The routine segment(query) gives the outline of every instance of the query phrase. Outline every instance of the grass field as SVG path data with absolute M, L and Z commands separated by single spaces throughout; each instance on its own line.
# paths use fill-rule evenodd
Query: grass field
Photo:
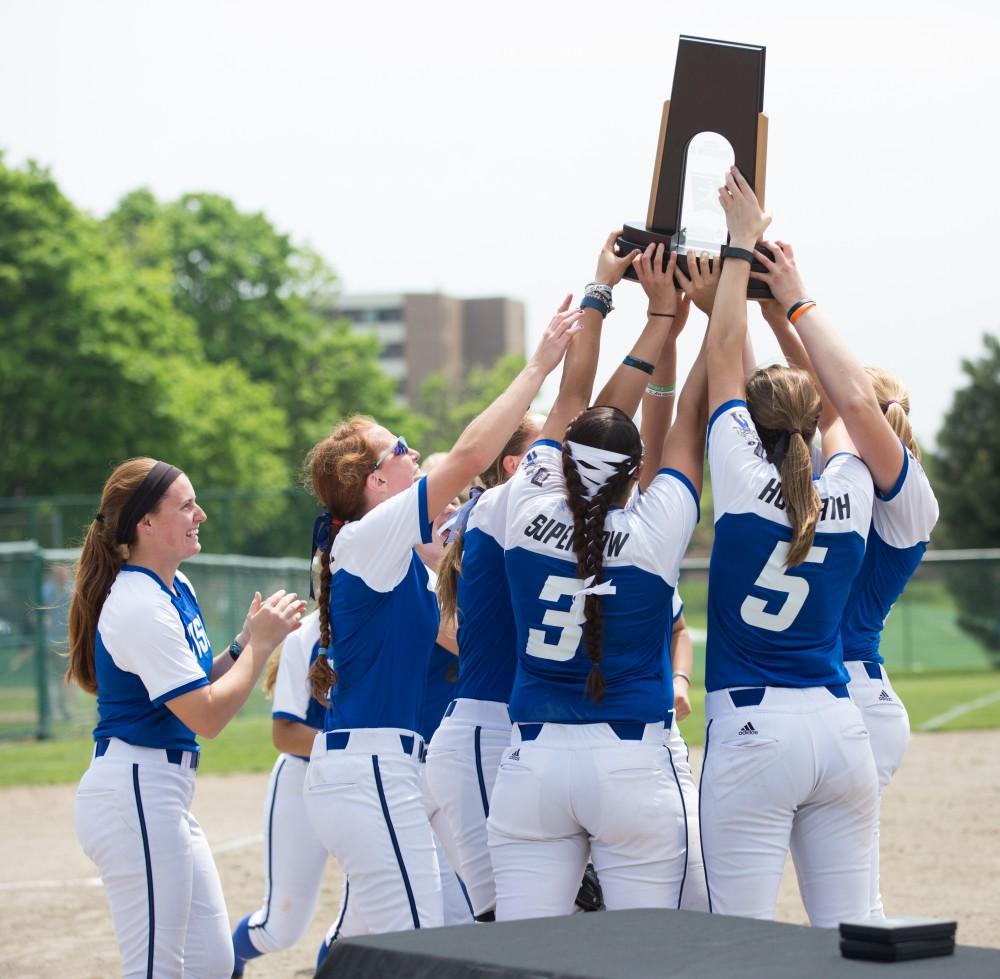
M 935 725 L 932 730 L 964 730 L 1000 727 L 1000 672 L 927 673 L 893 675 L 894 688 L 907 705 L 914 731 L 926 729 L 927 723 L 956 708 L 991 698 L 990 702 Z M 0 787 L 74 782 L 79 779 L 89 762 L 93 746 L 89 733 L 80 732 L 64 738 L 38 742 L 31 740 L 0 743 Z M 270 736 L 271 723 L 263 696 L 255 694 L 249 710 L 234 720 L 217 739 L 203 743 L 203 762 L 198 771 L 203 774 L 265 772 L 271 768 L 275 755 Z M 692 716 L 682 725 L 682 732 L 691 745 L 701 745 L 703 738 L 704 718 L 703 707 L 704 691 L 696 675 Z

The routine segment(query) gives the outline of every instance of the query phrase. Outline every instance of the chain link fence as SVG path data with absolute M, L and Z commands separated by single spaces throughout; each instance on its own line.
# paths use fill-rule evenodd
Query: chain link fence
M 28 736 L 47 738 L 77 733 L 94 726 L 95 699 L 64 683 L 67 618 L 76 550 L 45 548 L 33 541 L 0 543 L 0 740 Z M 929 551 L 886 624 L 881 647 L 890 673 L 926 671 L 978 671 L 1000 664 L 1000 550 Z M 185 563 L 183 569 L 194 585 L 214 649 L 223 650 L 240 628 L 254 590 L 268 594 L 279 588 L 308 594 L 309 562 L 304 558 L 271 558 L 201 554 Z M 701 558 L 683 561 L 680 588 L 685 604 L 685 616 L 695 642 L 696 674 L 702 672 L 706 618 L 708 561 Z M 263 713 L 270 707 L 262 697 L 252 697 L 245 710 Z M 968 595 L 976 595 L 976 608 L 970 613 Z

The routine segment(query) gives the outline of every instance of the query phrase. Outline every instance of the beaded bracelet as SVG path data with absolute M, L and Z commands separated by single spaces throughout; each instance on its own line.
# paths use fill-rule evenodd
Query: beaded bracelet
M 628 355 L 623 360 L 623 365 L 635 368 L 651 375 L 655 368 L 653 364 L 643 360 Z

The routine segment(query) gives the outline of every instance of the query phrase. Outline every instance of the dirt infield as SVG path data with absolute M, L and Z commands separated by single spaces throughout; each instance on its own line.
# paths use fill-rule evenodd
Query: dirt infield
M 884 802 L 882 838 L 883 892 L 888 913 L 957 917 L 960 943 L 1000 947 L 1000 749 L 1000 731 L 985 732 L 915 735 L 906 762 Z M 0 953 L 0 976 L 27 979 L 61 974 L 100 979 L 121 973 L 106 900 L 92 866 L 79 849 L 73 832 L 73 785 L 5 790 L 0 793 L 0 811 L 7 829 L 0 850 L 0 913 L 9 937 Z M 205 777 L 199 781 L 194 809 L 216 851 L 232 921 L 256 908 L 262 897 L 263 861 L 260 834 L 266 776 Z M 331 861 L 318 915 L 304 939 L 294 949 L 255 961 L 247 970 L 247 979 L 274 979 L 312 975 L 316 949 L 339 904 L 340 871 Z M 793 922 L 805 921 L 791 871 L 783 883 L 778 917 Z

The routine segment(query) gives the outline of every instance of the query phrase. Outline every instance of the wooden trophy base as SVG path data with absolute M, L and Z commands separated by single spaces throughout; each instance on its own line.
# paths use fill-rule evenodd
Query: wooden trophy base
M 643 225 L 626 223 L 623 228 L 623 232 L 616 241 L 615 248 L 618 255 L 625 255 L 637 248 L 643 250 L 651 244 L 664 244 L 663 268 L 666 268 L 670 251 L 679 251 L 675 237 L 672 233 L 655 231 Z M 751 279 L 748 284 L 747 295 L 748 299 L 772 299 L 769 287 L 759 280 Z M 689 277 L 686 254 L 678 253 L 677 266 L 684 275 Z M 625 272 L 625 277 L 637 282 L 637 276 L 631 264 Z M 762 272 L 766 270 L 760 262 L 755 260 L 751 266 L 753 271 Z M 719 259 L 714 256 L 709 261 L 713 263 Z

